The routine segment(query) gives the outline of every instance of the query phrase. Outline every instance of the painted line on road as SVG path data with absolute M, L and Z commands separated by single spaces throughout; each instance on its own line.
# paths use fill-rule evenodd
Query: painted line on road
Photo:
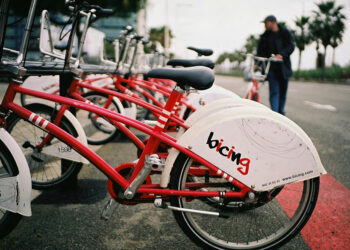
M 309 101 L 304 101 L 304 103 L 314 108 L 318 109 L 331 111 L 335 111 L 337 110 L 334 106 L 327 104 L 321 104 Z
M 326 175 L 321 176 L 319 194 L 316 206 L 310 219 L 301 231 L 301 234 L 305 241 L 311 249 L 349 249 L 350 243 L 350 190 L 343 185 L 330 175 L 326 173 Z M 284 197 L 277 196 L 277 199 L 287 215 L 290 217 L 292 216 L 291 211 L 295 209 L 297 204 L 293 198 L 294 190 L 300 190 L 302 187 L 302 183 L 296 183 L 285 187 L 290 189 L 283 193 Z
M 301 232 L 302 236 L 311 248 L 312 249 L 349 249 L 350 243 L 350 190 L 339 182 L 331 175 L 328 174 L 321 176 L 319 197 L 318 195 L 318 201 L 312 216 Z

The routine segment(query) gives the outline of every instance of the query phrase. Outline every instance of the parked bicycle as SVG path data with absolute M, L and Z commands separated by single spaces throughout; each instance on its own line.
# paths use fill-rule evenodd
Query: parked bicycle
M 75 151 L 86 158 L 109 178 L 108 189 L 112 199 L 103 212 L 104 217 L 108 217 L 115 201 L 126 205 L 151 202 L 158 208 L 171 209 L 181 229 L 196 243 L 203 248 L 226 249 L 254 249 L 275 248 L 285 243 L 298 233 L 309 219 L 316 204 L 319 186 L 319 175 L 326 173 L 313 144 L 304 131 L 289 119 L 267 109 L 246 107 L 227 108 L 198 120 L 177 139 L 165 133 L 171 119 L 175 117 L 172 113 L 182 94 L 190 88 L 206 90 L 211 87 L 214 81 L 214 73 L 207 67 L 198 67 L 173 69 L 165 68 L 153 69 L 148 73 L 148 77 L 173 80 L 176 84 L 158 118 L 155 127 L 150 126 L 126 116 L 81 101 L 28 89 L 21 87 L 23 72 L 23 64 L 19 66 L 15 64 L 2 66 L 13 75 L 1 105 L 3 115 L 0 120 L 2 127 L 10 112 L 47 133 L 36 141 L 27 145 L 39 151 L 55 137 L 69 146 L 61 151 L 68 152 Z M 14 97 L 18 92 L 94 113 L 111 121 L 135 128 L 150 136 L 137 162 L 122 164 L 115 169 L 80 141 L 50 121 L 29 110 L 14 103 Z M 73 7 L 73 22 L 70 37 L 74 36 L 77 17 L 84 8 L 85 13 L 94 13 L 94 8 L 79 1 L 69 1 L 69 5 Z M 30 15 L 23 41 L 25 51 L 33 18 L 36 0 L 32 0 Z M 64 69 L 77 73 L 76 78 L 81 71 L 72 65 L 70 55 L 72 44 L 71 38 L 68 48 Z M 172 148 L 164 161 L 157 151 L 158 147 L 162 142 Z M 160 181 L 153 180 L 152 175 L 160 175 Z M 1 192 L 8 192 L 0 184 Z M 26 66 L 30 72 L 30 63 L 26 62 Z M 11 154 L 5 158 L 17 157 Z M 0 183 L 4 183 L 2 177 Z

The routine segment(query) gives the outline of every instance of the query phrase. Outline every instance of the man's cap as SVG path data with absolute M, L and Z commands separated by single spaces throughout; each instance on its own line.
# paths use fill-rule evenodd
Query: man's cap
M 277 20 L 275 16 L 274 15 L 270 15 L 268 16 L 261 22 L 265 23 L 269 21 L 273 22 L 277 22 Z

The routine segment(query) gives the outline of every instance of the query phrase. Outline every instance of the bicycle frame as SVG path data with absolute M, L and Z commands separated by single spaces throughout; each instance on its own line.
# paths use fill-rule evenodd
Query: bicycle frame
M 145 156 L 155 153 L 161 141 L 162 142 L 178 150 L 209 169 L 211 173 L 217 173 L 216 176 L 223 176 L 239 189 L 239 192 L 227 192 L 222 196 L 219 191 L 201 191 L 183 190 L 159 189 L 158 185 L 146 186 L 142 185 L 137 191 L 137 193 L 149 194 L 152 198 L 155 195 L 169 195 L 198 197 L 202 196 L 211 197 L 218 196 L 223 197 L 228 197 L 243 198 L 251 189 L 228 175 L 223 173 L 215 166 L 189 150 L 177 144 L 175 139 L 164 132 L 169 120 L 170 115 L 178 99 L 182 95 L 178 91 L 174 90 L 170 96 L 166 105 L 157 121 L 157 125 L 153 128 L 141 122 L 99 107 L 68 98 L 27 89 L 20 86 L 18 81 L 11 81 L 2 102 L 2 109 L 11 111 L 57 138 L 70 146 L 80 154 L 86 158 L 105 174 L 108 178 L 117 183 L 123 188 L 126 189 L 140 172 L 144 166 Z M 16 93 L 20 93 L 52 101 L 65 105 L 88 111 L 134 128 L 151 136 L 145 146 L 141 156 L 137 163 L 130 179 L 131 180 L 127 180 L 116 171 L 98 155 L 80 142 L 57 126 L 34 113 L 20 106 L 13 102 Z M 196 185 L 196 182 L 190 185 Z M 200 182 L 198 185 L 203 186 Z
M 246 99 L 253 100 L 259 102 L 260 102 L 259 87 L 259 82 L 257 80 L 253 79 L 252 79 L 250 87 L 248 89 L 248 93 L 246 95 Z M 253 98 L 255 93 L 257 93 L 257 97 L 256 98 L 258 99 L 254 100 Z
M 132 77 L 130 80 L 125 79 L 119 76 L 117 76 L 116 87 L 122 90 L 127 91 L 126 88 L 121 85 L 122 83 L 126 83 L 132 88 L 138 92 L 145 96 L 160 107 L 161 107 L 165 106 L 162 104 L 149 93 L 145 91 L 144 90 L 144 89 L 148 89 L 155 92 L 159 93 L 166 97 L 169 97 L 171 93 L 171 90 L 167 87 L 161 85 L 157 83 L 150 81 L 140 80 Z M 193 111 L 196 111 L 196 109 L 190 105 L 185 101 L 185 98 L 181 98 L 179 102 L 180 104 L 184 105 L 189 108 Z
M 160 114 L 159 112 L 164 106 L 164 104 L 160 103 L 156 98 L 142 88 L 151 90 L 157 92 L 166 97 L 169 97 L 171 92 L 170 87 L 166 87 L 159 84 L 148 81 L 142 81 L 133 77 L 129 80 L 122 78 L 121 76 L 115 75 L 111 76 L 109 75 L 107 76 L 103 76 L 87 79 L 82 80 L 77 82 L 75 80 L 75 84 L 79 85 L 81 88 L 93 90 L 102 93 L 114 96 L 122 100 L 126 100 L 151 111 L 157 118 Z M 193 111 L 197 110 L 185 101 L 189 99 L 183 94 L 178 103 L 175 114 L 178 115 L 178 111 L 180 110 L 180 105 L 183 105 Z M 140 96 L 122 85 L 122 83 L 126 83 L 137 92 L 151 100 L 155 105 L 150 104 L 149 102 L 145 102 Z M 58 94 L 59 90 L 59 86 L 55 84 L 56 85 L 47 87 L 48 91 L 43 88 L 46 93 Z M 113 83 L 109 83 L 96 86 L 92 83 L 100 81 L 107 79 L 112 79 Z M 85 101 L 72 92 L 80 92 L 78 91 L 72 91 L 71 96 L 80 100 Z M 104 108 L 108 108 L 113 98 L 110 98 L 107 102 Z M 182 124 L 184 121 L 178 117 L 177 121 L 178 125 L 183 126 Z M 115 91 L 115 89 L 122 91 L 124 94 Z M 105 90 L 113 91 L 116 93 L 106 92 Z M 154 88 L 148 85 L 155 85 Z M 158 106 L 158 111 L 154 109 Z M 163 91 L 162 89 L 166 89 L 168 91 Z M 144 101 L 141 103 L 138 101 L 140 100 Z M 128 99 L 128 96 L 133 97 Z
M 122 85 L 124 82 L 129 87 L 133 89 L 137 92 L 141 94 L 150 100 L 160 108 L 164 108 L 164 104 L 160 102 L 152 95 L 144 90 L 147 89 L 156 92 L 166 97 L 169 97 L 171 93 L 170 87 L 167 87 L 155 82 L 142 80 L 132 77 L 130 79 L 126 79 L 116 74 L 112 76 L 107 76 L 84 80 L 83 82 L 88 84 L 92 84 L 94 82 L 109 78 L 112 78 L 114 86 L 125 94 L 137 98 L 141 98 L 140 96 L 133 92 L 128 88 Z M 188 108 L 189 108 L 193 111 L 197 110 L 192 106 L 186 102 L 186 96 L 182 96 L 184 97 L 180 99 L 179 104 L 183 105 Z M 111 84 L 100 86 L 100 88 L 108 88 Z M 100 90 L 94 89 L 98 92 Z M 87 86 L 83 88 L 88 88 Z
M 138 97 L 131 95 L 120 93 L 116 91 L 98 87 L 88 84 L 84 83 L 84 82 L 77 79 L 73 79 L 71 86 L 68 93 L 72 97 L 78 100 L 86 102 L 87 100 L 80 95 L 79 87 L 88 89 L 96 91 L 105 94 L 110 95 L 104 107 L 107 108 L 111 102 L 114 96 L 122 100 L 128 101 L 136 104 L 145 108 L 149 110 L 158 117 L 162 114 L 162 108 L 147 102 Z M 169 118 L 171 122 L 172 122 L 176 125 L 180 126 L 186 129 L 189 127 L 185 125 L 183 120 L 176 116 L 172 114 Z M 178 102 L 175 103 L 176 107 L 174 109 L 178 107 Z
M 252 54 L 247 54 L 248 59 L 249 58 L 250 62 L 249 64 L 250 70 L 249 70 L 252 77 L 251 82 L 248 88 L 245 98 L 259 102 L 260 102 L 259 87 L 259 82 L 264 83 L 267 77 L 271 64 L 272 61 L 278 62 L 282 60 L 276 59 L 275 60 L 274 55 L 268 58 L 261 57 L 255 56 Z M 262 74 L 256 74 L 255 72 L 256 68 L 256 62 L 260 63 L 262 65 L 260 65 L 264 73 Z

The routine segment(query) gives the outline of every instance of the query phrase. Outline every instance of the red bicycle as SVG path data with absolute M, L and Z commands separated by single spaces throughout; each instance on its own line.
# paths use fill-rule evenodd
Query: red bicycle
M 152 202 L 157 208 L 172 209 L 179 225 L 188 236 L 203 248 L 228 249 L 253 249 L 275 248 L 281 245 L 298 233 L 308 220 L 316 203 L 319 185 L 319 175 L 325 172 L 311 141 L 294 123 L 288 123 L 288 119 L 264 110 L 252 110 L 244 108 L 222 114 L 215 114 L 192 126 L 177 140 L 165 133 L 171 119 L 176 119 L 172 113 L 184 91 L 190 87 L 197 89 L 206 89 L 212 86 L 214 79 L 213 71 L 204 67 L 181 69 L 160 68 L 152 70 L 148 73 L 149 77 L 171 79 L 177 83 L 161 112 L 154 128 L 141 122 L 97 106 L 68 98 L 27 89 L 20 86 L 22 82 L 21 76 L 25 73 L 23 65 L 2 65 L 3 70 L 11 74 L 12 78 L 0 107 L 1 112 L 0 123 L 3 127 L 10 112 L 45 132 L 37 141 L 27 143 L 28 147 L 39 152 L 56 137 L 69 146 L 61 151 L 74 150 L 86 158 L 109 178 L 108 189 L 114 201 L 124 204 L 134 204 Z M 74 137 L 50 121 L 29 110 L 13 102 L 17 93 L 29 95 L 72 107 L 89 111 L 116 123 L 132 127 L 150 136 L 137 162 L 123 164 L 114 168 Z M 297 133 L 294 140 L 300 146 L 291 148 L 303 151 L 285 153 L 287 145 L 278 145 L 273 132 L 274 127 Z M 70 6 L 74 7 L 71 37 L 77 24 L 75 16 L 80 15 L 82 8 L 88 9 L 90 14 L 95 8 L 79 1 L 69 1 Z M 32 0 L 32 5 L 25 35 L 23 39 L 25 49 L 33 19 L 36 0 Z M 161 142 L 172 148 L 165 162 L 157 151 Z M 251 124 L 255 124 L 256 137 L 252 138 Z M 112 202 L 107 204 L 104 214 L 108 216 Z M 6 190 L 0 185 L 1 191 L 8 194 L 17 190 Z M 293 168 L 285 160 L 286 156 L 293 161 Z M 295 164 L 299 160 L 309 159 L 303 164 Z M 266 152 L 275 152 L 275 157 L 269 157 Z M 154 180 L 153 175 L 160 175 L 160 181 Z M 265 140 L 260 136 L 269 134 L 269 140 Z M 70 68 L 70 55 L 65 64 Z M 239 133 L 239 128 L 245 127 L 244 133 Z M 291 174 L 297 170 L 303 172 L 296 175 Z M 6 153 L 5 158 L 16 157 Z M 4 202 L 0 201 L 0 206 L 4 207 Z M 5 180 L 0 178 L 0 184 Z M 280 131 L 279 136 L 285 135 Z M 131 130 L 128 135 L 132 136 Z M 308 147 L 309 151 L 303 149 Z
M 270 68 L 271 62 L 280 62 L 283 60 L 279 59 L 276 59 L 274 55 L 268 58 L 255 56 L 251 54 L 247 54 L 247 56 L 249 60 L 249 72 L 246 72 L 250 75 L 245 77 L 250 80 L 252 80 L 251 81 L 248 86 L 246 93 L 245 98 L 248 99 L 258 102 L 260 102 L 260 99 L 259 86 L 261 82 L 263 84 L 266 80 Z

